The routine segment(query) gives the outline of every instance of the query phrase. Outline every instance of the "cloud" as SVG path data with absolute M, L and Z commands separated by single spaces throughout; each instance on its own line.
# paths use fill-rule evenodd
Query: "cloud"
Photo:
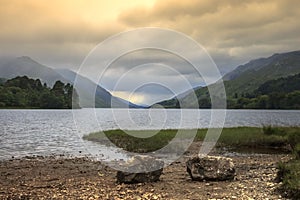
M 139 105 L 140 104 L 145 104 L 145 97 L 144 93 L 140 94 L 142 93 L 133 93 L 125 91 L 112 91 L 111 94 L 115 96 L 120 98 L 129 100 L 131 102 Z
M 102 85 L 114 94 L 123 95 L 129 92 L 135 92 L 141 88 L 145 96 L 145 102 L 148 103 L 153 101 L 159 93 L 159 87 L 169 88 L 172 92 L 172 96 L 193 88 L 200 85 L 204 85 L 204 79 L 209 84 L 221 78 L 216 72 L 216 67 L 204 50 L 192 41 L 178 33 L 173 31 L 162 31 L 159 29 L 141 29 L 134 31 L 121 34 L 106 41 L 98 46 L 89 56 L 85 63 L 82 67 L 80 73 L 84 73 L 86 77 L 93 77 L 93 80 L 98 82 L 100 78 L 100 85 Z M 152 97 L 149 93 L 153 94 L 149 89 L 145 90 L 145 85 L 156 93 Z
M 197 75 L 192 73 L 188 74 L 181 74 L 169 66 L 160 64 L 151 63 L 137 66 L 132 68 L 126 68 L 121 69 L 115 68 L 109 70 L 101 77 L 100 84 L 105 85 L 108 90 L 120 97 L 124 97 L 124 95 L 128 95 L 132 94 L 131 98 L 133 102 L 137 103 L 141 103 L 141 99 L 144 102 L 142 103 L 150 105 L 158 100 L 170 98 L 189 89 L 191 89 L 195 86 L 200 84 L 204 85 L 203 80 Z M 142 99 L 141 96 L 145 96 Z
M 165 27 L 177 30 L 191 36 L 206 47 L 213 57 L 218 57 L 222 51 L 223 60 L 218 63 L 225 63 L 223 59 L 245 61 L 259 55 L 263 56 L 288 50 L 296 50 L 300 43 L 299 39 L 300 27 L 298 20 L 300 17 L 300 13 L 297 8 L 300 6 L 300 2 L 291 0 L 261 1 L 256 0 L 244 1 L 225 0 L 223 1 L 183 1 L 181 2 L 169 0 L 167 1 L 157 1 L 152 8 L 146 10 L 142 8 L 143 15 L 137 17 L 134 13 L 139 13 L 138 8 L 125 11 L 119 15 L 119 20 L 126 25 L 132 27 L 139 25 Z M 232 52 L 237 52 L 237 49 L 244 49 L 240 52 L 245 52 L 249 51 L 249 55 L 245 57 L 245 53 L 241 54 L 232 54 Z M 255 55 L 251 54 L 256 51 Z M 230 61 L 227 66 L 231 64 Z
M 140 105 L 147 105 L 149 106 L 164 99 L 168 99 L 173 97 L 176 95 L 173 91 L 166 87 L 162 85 L 156 83 L 154 84 L 146 84 L 140 87 L 133 91 L 127 91 L 129 90 L 124 91 L 120 91 L 116 90 L 111 92 L 113 95 L 124 99 L 128 99 L 131 102 Z
M 0 24 L 1 28 L 0 35 L 0 46 L 1 44 L 0 56 L 9 55 L 18 56 L 27 55 L 35 58 L 45 64 L 55 67 L 64 67 L 64 66 L 76 68 L 80 65 L 83 59 L 94 46 L 108 37 L 121 31 L 126 27 L 115 21 L 112 24 L 111 14 L 109 10 L 114 10 L 118 12 L 119 7 L 112 4 L 117 1 L 113 0 L 110 4 L 92 0 L 86 2 L 81 0 L 73 1 L 44 1 L 26 0 L 22 1 L 14 0 L 2 0 L 0 6 Z M 118 4 L 122 4 L 120 1 Z
M 223 74 L 228 72 L 238 65 L 255 58 L 269 56 L 275 53 L 298 50 L 300 45 L 300 14 L 299 10 L 300 1 L 288 0 L 250 0 L 246 1 L 232 0 L 192 0 L 186 1 L 164 0 L 127 1 L 119 0 L 104 1 L 94 0 L 39 1 L 33 0 L 2 0 L 0 6 L 0 24 L 1 28 L 0 35 L 0 57 L 7 56 L 18 56 L 27 55 L 44 64 L 55 67 L 78 69 L 84 59 L 95 46 L 107 38 L 120 32 L 142 27 L 158 27 L 172 29 L 183 33 L 200 43 L 210 54 Z M 203 80 L 195 75 L 195 70 L 180 57 L 161 51 L 135 51 L 120 58 L 110 66 L 102 83 L 105 88 L 112 90 L 119 77 L 131 70 L 133 66 L 138 66 L 156 61 L 154 65 L 146 67 L 141 70 L 135 70 L 123 84 L 114 91 L 131 92 L 135 86 L 143 81 L 160 81 L 159 83 L 172 86 L 177 93 L 187 88 L 181 85 L 178 77 L 182 76 L 188 79 L 192 85 L 202 84 Z M 168 36 L 161 36 L 156 42 L 168 48 L 181 47 L 183 52 L 189 52 L 191 57 L 196 57 L 184 42 L 171 37 L 172 43 L 167 40 Z M 158 87 L 152 86 L 140 90 L 135 99 L 151 102 L 156 97 L 163 98 Z M 103 54 L 113 55 L 118 48 L 127 47 L 133 45 L 127 40 L 119 40 L 113 45 L 106 48 Z M 207 72 L 209 81 L 214 81 L 214 76 L 209 74 L 209 67 L 203 67 Z M 134 36 L 136 40 L 151 37 L 150 36 Z M 180 76 L 173 71 L 166 69 L 163 65 L 172 67 Z M 95 69 L 91 68 L 89 76 L 93 77 Z

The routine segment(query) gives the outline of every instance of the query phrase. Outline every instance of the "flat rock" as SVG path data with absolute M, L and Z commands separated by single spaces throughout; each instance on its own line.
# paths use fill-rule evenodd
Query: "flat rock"
M 149 156 L 134 156 L 134 157 L 122 165 L 123 170 L 121 171 L 117 171 L 117 182 L 122 183 L 135 183 L 154 182 L 159 181 L 159 179 L 163 171 L 164 163 L 163 161 Z
M 229 158 L 218 156 L 206 156 L 204 157 L 197 156 L 190 158 L 186 163 L 187 171 L 190 176 L 193 180 L 201 181 L 208 180 L 218 181 L 233 180 L 235 176 L 235 168 L 231 158 Z

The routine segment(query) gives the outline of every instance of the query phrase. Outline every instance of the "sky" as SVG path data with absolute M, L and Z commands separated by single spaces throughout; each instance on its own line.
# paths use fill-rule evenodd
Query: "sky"
M 13 56 L 29 56 L 41 63 L 54 68 L 67 68 L 77 71 L 86 57 L 97 45 L 113 35 L 143 27 L 156 27 L 175 31 L 186 35 L 200 44 L 212 58 L 222 74 L 230 71 L 239 65 L 256 58 L 270 56 L 275 53 L 299 50 L 300 42 L 300 0 L 249 0 L 245 1 L 233 0 L 189 0 L 185 1 L 171 0 L 112 0 L 108 1 L 94 0 L 21 0 L 0 0 L 0 57 Z M 196 77 L 191 67 L 181 59 L 173 55 L 155 50 L 141 50 L 122 57 L 106 71 L 100 84 L 113 94 L 140 104 L 150 104 L 156 101 L 166 99 L 189 88 L 183 86 L 183 79 L 187 79 L 192 86 L 203 85 L 203 77 Z M 121 43 L 107 49 L 106 54 L 114 54 L 119 45 L 129 46 L 126 40 Z M 175 40 L 171 43 L 165 44 L 169 48 L 176 46 L 184 46 L 181 41 Z M 116 84 L 124 74 L 129 74 L 117 88 Z M 142 65 L 129 73 L 130 65 L 136 66 L 137 62 Z M 157 41 L 162 43 L 167 42 L 166 37 L 160 37 Z M 176 69 L 176 73 L 166 66 L 166 64 Z M 157 63 L 152 62 L 160 59 L 163 54 L 163 58 Z M 147 65 L 146 61 L 153 63 Z M 90 74 L 94 73 L 92 68 Z

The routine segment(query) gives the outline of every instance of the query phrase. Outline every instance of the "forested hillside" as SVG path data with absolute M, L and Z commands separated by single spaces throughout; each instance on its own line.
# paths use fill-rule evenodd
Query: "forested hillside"
M 72 108 L 72 96 L 74 92 L 73 108 L 79 108 L 78 97 L 76 92 L 71 84 L 65 84 L 60 81 L 56 81 L 53 87 L 49 88 L 46 84 L 42 84 L 39 79 L 31 79 L 26 76 L 23 76 L 10 79 L 4 82 L 0 83 L 0 108 L 32 108 L 55 109 L 68 109 Z
M 244 65 L 239 66 L 233 71 L 223 77 L 227 100 L 227 108 L 241 109 L 239 108 L 252 109 L 300 109 L 299 101 L 300 85 L 300 51 L 295 51 L 286 53 L 276 54 L 270 57 L 253 60 Z M 201 88 L 196 88 L 192 91 L 188 92 L 184 97 L 177 96 L 172 99 L 156 103 L 166 108 L 176 108 L 183 107 L 178 104 L 184 105 L 183 108 L 211 108 L 210 95 L 206 86 Z M 216 89 L 213 91 L 220 91 L 221 86 L 220 81 L 209 86 Z M 217 92 L 214 95 L 224 96 L 225 95 Z M 197 99 L 193 98 L 193 92 L 197 97 Z

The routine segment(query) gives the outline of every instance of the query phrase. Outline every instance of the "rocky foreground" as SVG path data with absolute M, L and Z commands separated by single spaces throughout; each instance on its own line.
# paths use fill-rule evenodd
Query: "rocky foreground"
M 289 155 L 253 155 L 249 156 L 241 155 L 230 156 L 233 160 L 236 170 L 236 176 L 233 181 L 207 182 L 192 181 L 186 170 L 186 157 L 184 156 L 170 166 L 165 168 L 159 182 L 152 183 L 126 184 L 118 184 L 116 181 L 116 171 L 104 166 L 99 163 L 86 158 L 68 158 L 46 157 L 30 157 L 19 159 L 14 159 L 0 162 L 0 199 L 285 199 L 276 191 L 280 184 L 275 181 L 277 171 L 276 167 L 278 161 L 285 161 L 289 159 Z

